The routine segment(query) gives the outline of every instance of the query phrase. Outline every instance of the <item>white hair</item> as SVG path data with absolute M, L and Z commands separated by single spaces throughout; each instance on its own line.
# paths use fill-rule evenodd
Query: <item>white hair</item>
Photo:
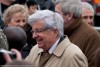
M 64 15 L 69 13 L 73 13 L 74 17 L 80 17 L 82 13 L 82 4 L 81 0 L 56 0 L 55 3 L 55 5 L 59 3 L 61 3 L 61 8 Z
M 81 0 L 56 0 L 55 3 L 56 5 L 56 3 L 60 3 L 71 2 L 81 2 Z
M 81 2 L 66 2 L 62 4 L 62 11 L 64 15 L 69 14 L 67 13 L 71 13 L 75 16 L 73 17 L 80 17 L 82 13 L 82 6 Z
M 43 20 L 45 20 L 44 24 L 45 28 L 56 29 L 54 28 L 58 29 L 59 35 L 59 36 L 63 36 L 64 35 L 63 32 L 64 34 L 63 29 L 63 23 L 64 23 L 63 19 L 61 15 L 55 12 L 53 12 L 49 10 L 40 10 L 30 16 L 28 19 L 28 23 L 31 25 L 34 23 L 36 23 L 36 21 Z
M 82 2 L 82 8 L 84 8 L 88 10 L 91 10 L 93 13 L 94 15 L 94 10 L 92 5 L 86 2 Z

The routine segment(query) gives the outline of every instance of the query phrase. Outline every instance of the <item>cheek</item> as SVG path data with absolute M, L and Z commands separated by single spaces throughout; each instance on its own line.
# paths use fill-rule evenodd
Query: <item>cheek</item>
M 88 19 L 83 19 L 83 21 L 86 21 Z
M 23 27 L 26 23 L 27 22 L 23 22 Z
M 53 39 L 52 35 L 48 34 L 46 38 L 44 39 L 48 42 L 51 43 L 54 38 Z
M 19 25 L 15 22 L 11 22 L 7 24 L 10 26 L 15 26 Z
M 50 41 L 51 37 L 46 34 L 47 35 L 41 36 L 43 39 L 43 41 L 48 42 Z

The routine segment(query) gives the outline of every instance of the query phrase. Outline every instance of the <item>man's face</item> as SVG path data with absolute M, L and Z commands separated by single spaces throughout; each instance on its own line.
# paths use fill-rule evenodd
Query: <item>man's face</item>
M 93 13 L 91 10 L 88 10 L 84 8 L 82 8 L 82 14 L 83 22 L 85 22 L 91 25 L 93 25 L 94 14 Z
M 46 29 L 44 26 L 44 20 L 41 20 L 37 21 L 37 22 L 32 24 L 32 30 L 33 38 L 37 40 L 36 41 L 38 45 L 38 47 L 44 49 L 44 50 L 48 50 L 55 42 L 56 39 L 55 36 L 56 35 L 53 29 Z
M 63 13 L 61 9 L 61 3 L 59 3 L 55 5 L 55 11 L 58 13 L 63 17 L 64 21 L 64 29 L 67 29 L 70 25 L 71 23 L 69 19 L 68 21 L 69 15 L 63 15 Z
M 59 3 L 55 5 L 55 12 L 59 13 L 62 17 L 63 15 L 61 8 L 61 4 Z
M 29 11 L 30 16 L 31 15 L 36 12 L 37 8 L 37 5 L 31 5 L 28 9 Z
M 12 4 L 12 3 L 16 1 L 17 0 L 0 0 L 1 3 L 5 5 L 9 5 L 8 6 Z

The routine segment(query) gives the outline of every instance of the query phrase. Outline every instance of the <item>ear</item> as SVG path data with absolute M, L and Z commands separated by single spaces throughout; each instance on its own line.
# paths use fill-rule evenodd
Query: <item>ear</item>
M 71 13 L 69 13 L 67 14 L 68 18 L 67 16 L 68 20 L 71 20 L 73 18 L 73 14 Z
M 59 34 L 57 29 L 54 29 L 54 33 L 53 31 L 54 38 L 58 36 Z
M 70 21 L 73 17 L 73 14 L 72 13 L 68 13 L 65 15 L 63 15 L 63 17 L 66 22 Z

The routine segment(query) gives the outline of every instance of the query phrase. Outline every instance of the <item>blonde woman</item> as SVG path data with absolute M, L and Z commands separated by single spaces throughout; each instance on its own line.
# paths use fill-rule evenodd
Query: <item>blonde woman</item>
M 15 26 L 22 27 L 26 24 L 27 16 L 27 8 L 25 6 L 17 4 L 15 4 L 9 7 L 4 11 L 3 18 L 4 24 L 7 26 Z

